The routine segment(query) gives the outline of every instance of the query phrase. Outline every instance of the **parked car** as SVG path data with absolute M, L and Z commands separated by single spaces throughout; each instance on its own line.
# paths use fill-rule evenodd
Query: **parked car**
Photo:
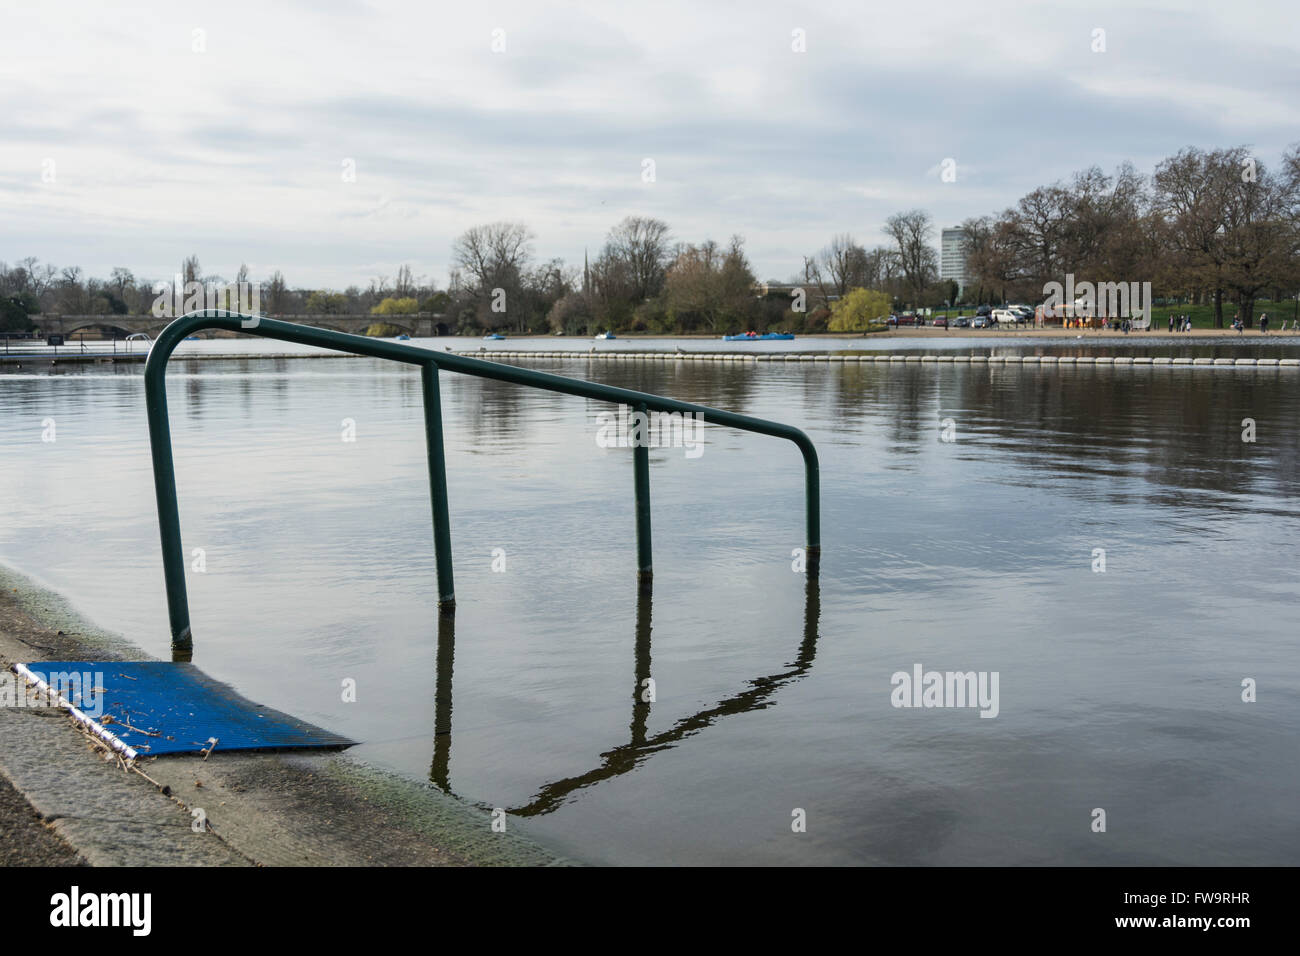
M 1019 324 L 1021 317 L 1016 311 L 1006 308 L 996 309 L 992 311 L 991 318 L 996 324 L 1003 325 Z
M 976 329 L 983 329 L 991 327 L 992 321 L 988 315 L 978 314 L 971 322 L 971 328 Z
M 933 319 L 932 325 L 937 328 L 943 328 L 947 329 L 949 325 L 947 317 L 937 317 Z
M 976 310 L 976 316 L 989 316 L 992 311 L 992 307 L 988 305 L 979 305 Z
M 957 328 L 967 328 L 971 326 L 971 318 L 966 316 L 960 316 L 953 320 L 952 327 Z
M 897 317 L 896 323 L 899 327 L 908 326 L 914 326 L 922 324 L 920 319 L 915 313 L 905 313 Z

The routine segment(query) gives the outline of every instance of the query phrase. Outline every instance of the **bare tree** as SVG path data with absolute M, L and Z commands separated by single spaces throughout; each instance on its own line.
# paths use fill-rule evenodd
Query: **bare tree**
M 59 270 L 52 264 L 48 263 L 41 265 L 37 257 L 27 257 L 19 261 L 19 266 L 23 272 L 20 282 L 23 287 L 16 291 L 21 292 L 30 292 L 43 307 L 47 304 L 45 300 L 48 292 L 53 288 Z
M 1294 273 L 1295 227 L 1292 215 L 1296 202 L 1287 176 L 1276 174 L 1261 161 L 1255 160 L 1250 176 L 1238 174 L 1230 183 L 1225 207 L 1224 254 L 1223 281 L 1234 294 L 1244 325 L 1252 327 L 1255 301 L 1279 279 Z
M 90 297 L 86 285 L 83 280 L 83 270 L 76 266 L 68 266 L 61 270 L 56 286 L 57 308 L 62 314 L 88 314 Z
M 262 297 L 266 304 L 266 311 L 272 315 L 284 314 L 288 305 L 289 294 L 286 282 L 281 270 L 275 270 L 270 278 L 262 286 Z
M 662 292 L 671 255 L 669 240 L 669 227 L 665 222 L 653 218 L 629 216 L 613 228 L 608 234 L 603 255 L 609 259 L 611 266 L 622 274 L 628 285 L 628 293 L 637 305 Z
M 885 231 L 897 245 L 898 262 L 914 304 L 920 304 L 926 288 L 933 280 L 938 270 L 937 256 L 932 243 L 934 229 L 929 214 L 923 210 L 915 209 L 908 212 L 895 214 L 886 221 Z
M 1113 175 L 1107 175 L 1096 165 L 1075 174 L 1067 190 L 1068 214 L 1062 224 L 1061 256 L 1068 271 L 1116 281 L 1133 281 L 1141 264 L 1141 244 L 1138 223 L 1145 213 L 1148 198 L 1144 179 L 1127 163 L 1120 166 Z
M 453 262 L 467 288 L 476 293 L 495 287 L 506 281 L 516 282 L 531 261 L 534 235 L 523 223 L 498 222 L 470 228 L 454 241 L 452 248 Z
M 831 294 L 842 298 L 853 288 L 865 288 L 868 284 L 869 261 L 867 252 L 849 233 L 835 235 L 829 244 L 819 252 L 815 260 L 816 274 L 823 287 L 828 281 Z
M 816 285 L 822 302 L 825 303 L 829 302 L 831 293 L 827 286 L 827 279 L 821 265 L 819 256 L 809 257 L 805 256 L 802 282 L 806 285 Z
M 525 279 L 531 263 L 534 234 L 524 223 L 498 222 L 472 227 L 456 239 L 452 247 L 454 267 L 459 274 L 466 298 L 462 314 L 471 313 L 482 327 L 496 328 L 512 325 L 521 332 L 532 317 L 532 304 Z
M 394 295 L 398 298 L 408 298 L 414 296 L 416 290 L 417 282 L 409 265 L 403 264 L 398 269 L 394 284 Z
M 1216 327 L 1223 328 L 1223 299 L 1226 283 L 1224 273 L 1229 252 L 1225 243 L 1230 195 L 1250 157 L 1245 147 L 1205 151 L 1188 147 L 1159 164 L 1153 177 L 1156 209 L 1166 225 L 1165 236 L 1170 252 L 1177 256 L 1176 274 L 1190 284 L 1202 286 L 1213 295 Z
M 1003 214 L 1008 227 L 1004 235 L 1014 251 L 1017 277 L 1030 284 L 1041 284 L 1059 279 L 1062 274 L 1073 269 L 1067 259 L 1065 229 L 1071 213 L 1071 203 L 1068 191 L 1060 184 L 1039 187 L 1020 199 L 1016 207 Z
M 892 287 L 898 271 L 897 257 L 893 250 L 883 246 L 877 246 L 865 253 L 863 265 L 862 288 L 877 289 L 891 293 L 895 291 Z
M 754 277 L 743 249 L 744 238 L 734 235 L 725 249 L 711 239 L 698 245 L 679 246 L 677 255 L 669 270 L 665 287 L 665 294 L 670 307 L 680 315 L 695 317 L 703 321 L 711 331 L 724 319 L 744 320 L 749 318 L 756 302 L 753 292 Z
M 1019 237 L 1013 211 L 1007 210 L 1000 219 L 990 216 L 968 218 L 962 225 L 968 277 L 974 281 L 977 301 L 984 302 L 995 298 L 1006 300 L 1008 287 L 1018 287 L 1016 291 L 1022 291 L 1026 284 L 1017 258 Z
M 135 279 L 131 269 L 123 267 L 114 267 L 111 272 L 110 285 L 113 290 L 120 299 L 125 300 L 129 289 L 133 288 L 135 284 Z

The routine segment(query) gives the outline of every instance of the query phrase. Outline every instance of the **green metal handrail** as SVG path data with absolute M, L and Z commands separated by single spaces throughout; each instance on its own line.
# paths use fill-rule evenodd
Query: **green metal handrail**
M 216 328 L 410 364 L 421 368 L 440 613 L 454 613 L 455 604 L 438 371 L 445 370 L 624 405 L 642 412 L 690 413 L 710 423 L 790 440 L 798 446 L 804 458 L 806 490 L 806 573 L 817 576 L 820 560 L 819 466 L 815 446 L 802 430 L 786 425 L 640 392 L 367 337 L 220 310 L 206 310 L 187 314 L 170 323 L 153 343 L 145 368 L 145 392 L 173 650 L 189 652 L 192 642 L 165 384 L 166 365 L 178 343 L 199 330 Z M 653 575 L 651 554 L 648 446 L 640 443 L 634 447 L 634 483 L 639 582 L 648 589 Z

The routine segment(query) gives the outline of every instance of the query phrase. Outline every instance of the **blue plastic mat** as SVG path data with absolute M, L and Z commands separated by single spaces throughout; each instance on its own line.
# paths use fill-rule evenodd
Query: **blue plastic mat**
M 17 672 L 51 688 L 81 722 L 128 757 L 211 751 L 352 746 L 356 742 L 249 701 L 188 663 L 97 661 L 50 661 L 14 665 Z

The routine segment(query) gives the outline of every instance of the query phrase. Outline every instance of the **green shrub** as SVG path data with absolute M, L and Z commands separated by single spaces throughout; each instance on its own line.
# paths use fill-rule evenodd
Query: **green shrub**
M 396 315 L 415 314 L 419 312 L 420 308 L 418 300 L 412 297 L 400 299 L 389 297 L 371 309 L 371 314 L 378 315 Z

